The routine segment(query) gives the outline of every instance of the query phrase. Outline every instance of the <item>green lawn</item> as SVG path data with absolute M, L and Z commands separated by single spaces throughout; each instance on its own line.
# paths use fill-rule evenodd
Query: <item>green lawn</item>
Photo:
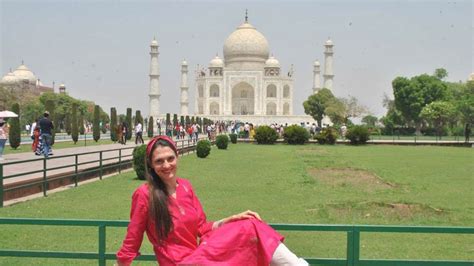
M 340 145 L 334 146 L 322 146 L 316 145 L 294 146 L 283 145 L 263 146 L 252 144 L 231 144 L 228 150 L 213 150 L 207 159 L 199 159 L 194 155 L 181 157 L 179 175 L 188 178 L 193 184 L 210 219 L 217 219 L 248 209 L 258 211 L 265 220 L 272 223 L 346 224 L 375 224 L 474 226 L 474 165 L 474 150 L 470 148 L 389 146 L 373 145 L 358 147 Z M 0 217 L 21 217 L 124 220 L 128 218 L 131 193 L 143 182 L 134 179 L 134 173 L 130 172 L 43 198 L 0 209 Z M 427 235 L 366 233 L 361 236 L 361 258 L 459 259 L 474 260 L 474 235 Z M 83 228 L 11 226 L 0 226 L 2 233 L 0 240 L 0 249 L 88 251 L 97 251 L 97 228 Z M 300 256 L 333 257 L 344 257 L 346 236 L 342 233 L 316 233 L 282 232 L 287 238 L 286 243 Z M 95 261 L 0 258 L 0 265 L 23 265 L 28 264 L 59 265 L 97 265 Z M 116 252 L 125 234 L 125 228 L 107 230 L 107 252 Z M 141 253 L 151 253 L 151 247 L 145 239 Z M 148 262 L 136 265 L 150 265 Z

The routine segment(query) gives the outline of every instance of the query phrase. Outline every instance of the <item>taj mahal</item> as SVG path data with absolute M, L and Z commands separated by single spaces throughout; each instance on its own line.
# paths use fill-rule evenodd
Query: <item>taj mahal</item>
M 316 123 L 310 115 L 293 115 L 293 95 L 295 90 L 292 65 L 288 71 L 282 71 L 280 63 L 270 52 L 269 44 L 264 35 L 248 22 L 247 15 L 244 22 L 232 32 L 224 42 L 222 59 L 217 55 L 210 61 L 207 69 L 196 69 L 195 74 L 195 84 L 194 115 L 215 120 L 237 120 L 257 124 L 285 123 L 294 124 L 305 122 Z M 160 91 L 159 86 L 158 43 L 155 38 L 151 43 L 151 52 L 149 101 L 150 115 L 157 119 L 165 114 L 160 113 Z M 184 60 L 181 65 L 180 108 L 180 115 L 191 115 L 189 107 L 188 63 Z M 324 87 L 332 90 L 333 78 L 333 43 L 329 38 L 325 44 L 325 66 L 323 78 Z M 320 63 L 316 60 L 313 65 L 313 93 L 317 93 L 321 88 L 321 77 Z M 327 119 L 322 123 L 331 123 Z

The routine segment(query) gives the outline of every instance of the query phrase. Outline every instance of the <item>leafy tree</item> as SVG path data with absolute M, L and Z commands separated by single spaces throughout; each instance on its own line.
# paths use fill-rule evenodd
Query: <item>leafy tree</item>
M 402 114 L 406 122 L 413 122 L 416 128 L 416 133 L 421 135 L 421 125 L 422 121 L 420 117 L 420 114 L 423 107 L 435 101 L 444 100 L 447 95 L 447 88 L 446 84 L 436 77 L 425 74 L 416 76 L 409 79 L 402 77 L 398 77 L 393 80 L 392 84 L 395 100 L 395 106 Z
M 72 107 L 71 120 L 71 136 L 74 143 L 75 144 L 77 143 L 78 139 L 78 135 L 79 131 L 78 126 L 78 119 L 77 115 L 78 109 L 78 105 L 77 103 L 73 103 Z
M 113 107 L 111 109 L 111 116 L 110 129 L 110 133 L 111 139 L 114 143 L 115 142 L 118 140 L 117 135 L 117 114 L 116 109 L 117 108 Z
M 132 136 L 132 132 L 131 128 L 132 124 L 132 110 L 131 108 L 127 108 L 126 117 L 126 121 L 125 121 L 127 125 L 128 129 L 126 136 L 126 140 L 130 140 Z
M 152 138 L 154 134 L 154 121 L 153 116 L 150 116 L 148 120 L 148 128 L 147 133 L 149 138 Z
M 420 116 L 435 127 L 437 131 L 437 135 L 440 136 L 442 135 L 442 128 L 452 119 L 455 114 L 455 108 L 451 103 L 443 101 L 435 101 L 425 106 L 421 111 Z
M 378 118 L 372 115 L 367 115 L 362 118 L 361 122 L 366 124 L 369 127 L 373 127 L 371 128 L 375 127 L 376 124 L 378 120 Z
M 21 114 L 20 113 L 20 107 L 18 103 L 14 103 L 11 107 L 11 110 L 19 116 L 17 117 L 10 118 L 9 125 L 10 123 L 9 140 L 9 141 L 11 148 L 16 149 L 20 146 L 21 142 L 21 137 L 20 118 Z
M 448 73 L 446 69 L 442 68 L 437 68 L 439 69 L 435 69 L 434 74 L 435 77 L 441 80 L 447 77 L 448 75 Z
M 310 95 L 307 100 L 303 104 L 303 108 L 304 106 L 305 113 L 313 117 L 317 122 L 319 126 L 322 126 L 322 120 L 325 114 L 325 111 L 330 101 L 335 98 L 331 91 L 329 89 L 323 88 L 318 93 Z
M 96 105 L 94 111 L 94 115 L 93 126 L 92 131 L 93 129 L 93 138 L 96 143 L 100 138 L 100 110 L 98 105 Z

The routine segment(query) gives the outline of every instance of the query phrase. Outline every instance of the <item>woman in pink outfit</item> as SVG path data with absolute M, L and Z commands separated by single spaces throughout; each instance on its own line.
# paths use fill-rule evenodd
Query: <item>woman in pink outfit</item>
M 246 211 L 214 222 L 208 221 L 200 203 L 189 181 L 176 176 L 178 153 L 174 142 L 168 136 L 157 136 L 148 143 L 146 151 L 147 183 L 137 188 L 133 195 L 130 218 L 130 222 L 125 239 L 120 249 L 117 253 L 117 265 L 130 265 L 135 257 L 140 255 L 139 250 L 145 233 L 152 244 L 157 260 L 161 266 L 182 265 L 274 265 L 308 265 L 303 259 L 299 259 L 282 243 L 283 237 L 262 221 L 257 213 L 250 211 Z

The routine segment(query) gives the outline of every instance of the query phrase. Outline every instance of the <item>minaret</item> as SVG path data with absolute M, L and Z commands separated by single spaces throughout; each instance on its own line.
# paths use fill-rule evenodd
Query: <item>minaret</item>
M 329 39 L 328 39 L 325 44 L 325 53 L 324 51 L 325 57 L 325 63 L 324 76 L 323 74 L 324 80 L 324 87 L 330 90 L 332 90 L 333 80 L 334 75 L 333 72 L 333 42 Z
M 313 74 L 313 93 L 315 94 L 321 89 L 320 76 L 320 63 L 317 59 L 314 63 Z
M 150 46 L 151 50 L 150 53 L 151 57 L 150 70 L 149 78 L 150 77 L 149 103 L 149 116 L 153 116 L 156 120 L 160 113 L 160 104 L 159 100 L 160 96 L 159 85 L 159 76 L 158 54 L 159 56 L 158 47 L 158 43 L 155 38 L 154 38 Z
M 188 115 L 189 113 L 188 104 L 189 106 L 188 97 L 188 89 L 189 89 L 187 80 L 188 70 L 188 65 L 185 59 L 182 63 L 181 68 L 181 97 L 180 102 L 181 106 L 180 110 L 181 110 L 180 114 L 183 115 Z

